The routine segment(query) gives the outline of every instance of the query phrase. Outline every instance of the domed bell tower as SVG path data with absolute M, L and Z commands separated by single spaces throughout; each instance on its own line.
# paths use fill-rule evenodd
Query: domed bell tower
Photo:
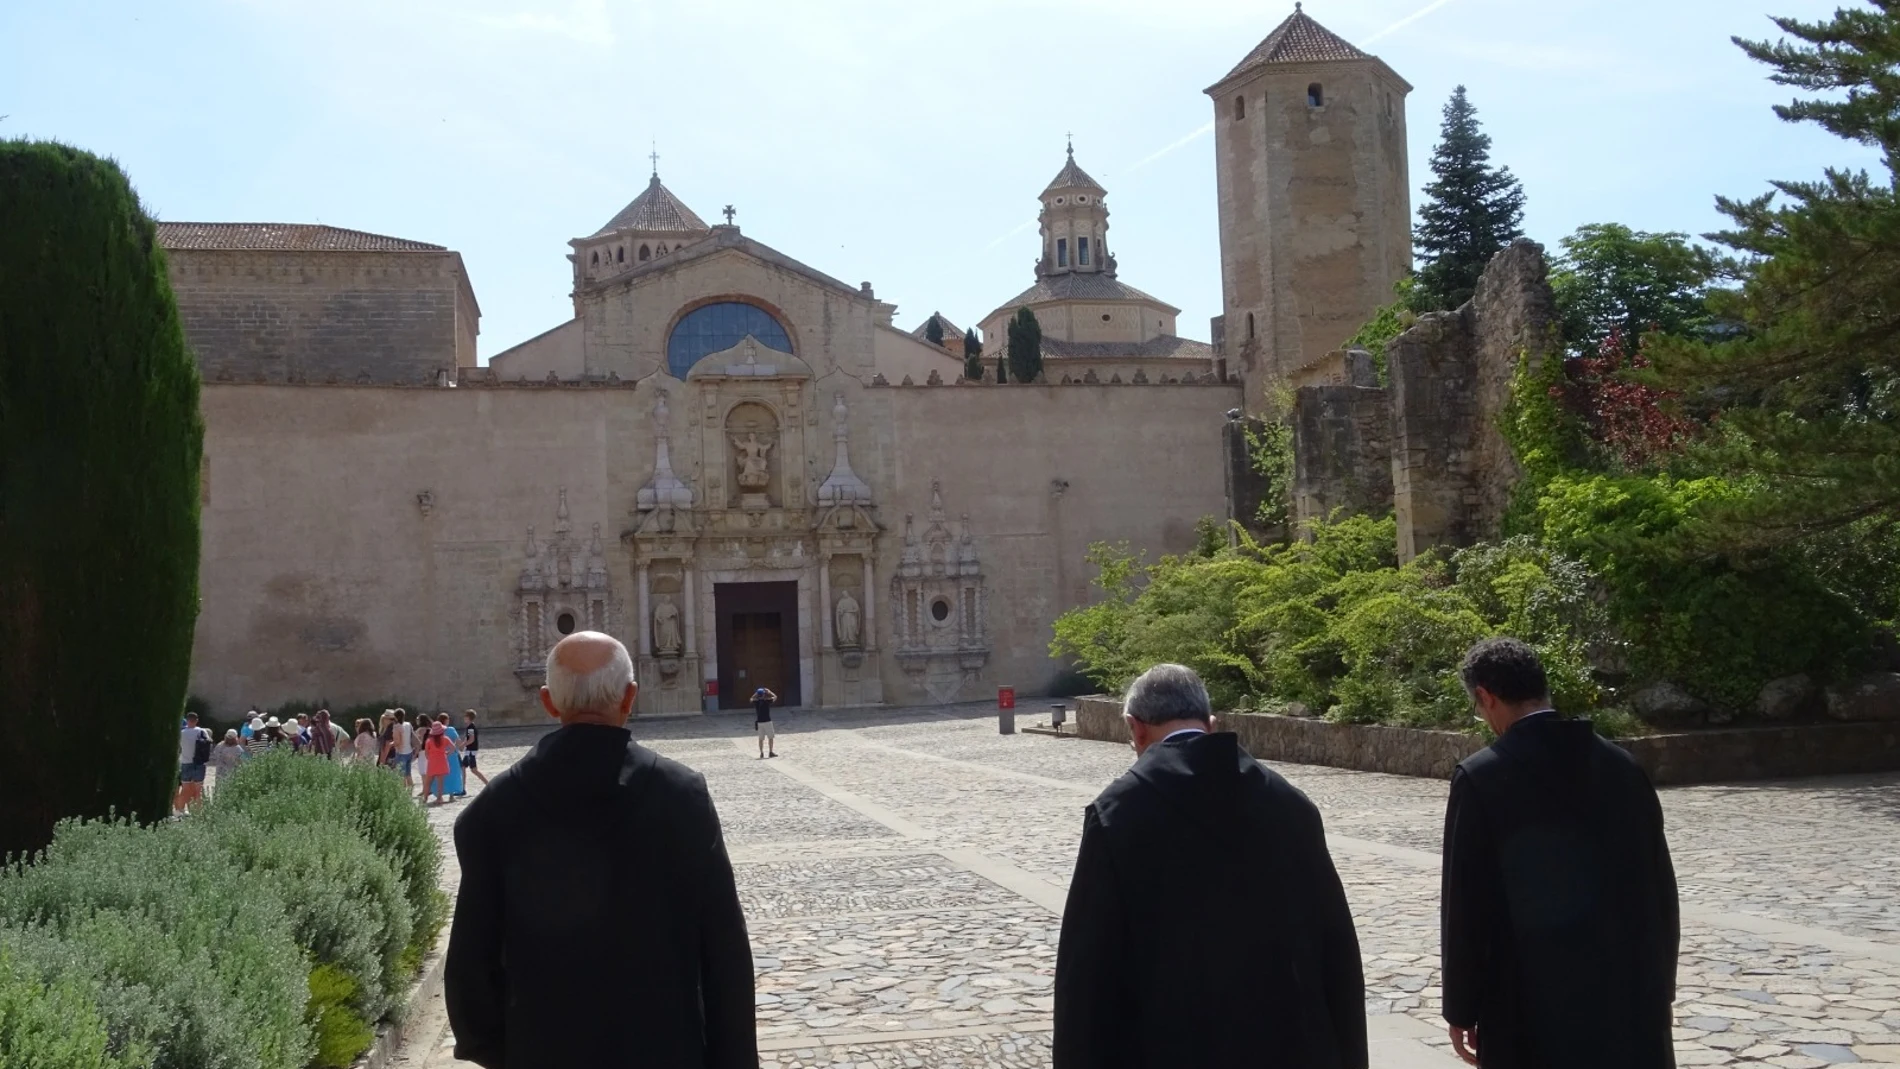
M 1036 267 L 1036 278 L 1065 274 L 1100 273 L 1114 277 L 1115 262 L 1106 245 L 1108 212 L 1105 203 L 1105 190 L 1075 163 L 1072 140 L 1068 145 L 1066 164 L 1041 195 L 1040 228 L 1043 241 L 1042 256 Z

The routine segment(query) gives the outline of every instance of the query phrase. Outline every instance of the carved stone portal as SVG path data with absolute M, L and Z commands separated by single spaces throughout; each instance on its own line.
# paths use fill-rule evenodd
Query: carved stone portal
M 565 488 L 560 488 L 553 535 L 544 545 L 537 540 L 535 526 L 528 525 L 523 567 L 518 579 L 513 617 L 516 659 L 515 675 L 525 688 L 539 687 L 544 680 L 546 655 L 558 638 L 582 629 L 612 633 L 614 610 L 598 523 L 592 525 L 592 536 L 585 544 L 573 535 Z
M 916 534 L 914 516 L 906 515 L 904 542 L 899 568 L 891 583 L 893 620 L 899 664 L 918 689 L 940 704 L 956 701 L 966 684 L 974 684 L 989 655 L 987 632 L 987 591 L 965 513 L 956 532 L 947 525 L 939 480 L 932 480 L 932 505 L 924 533 Z

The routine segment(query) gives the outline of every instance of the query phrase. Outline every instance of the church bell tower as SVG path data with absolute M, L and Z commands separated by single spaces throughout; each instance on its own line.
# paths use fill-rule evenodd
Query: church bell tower
M 1075 163 L 1072 141 L 1068 147 L 1066 164 L 1040 196 L 1042 207 L 1038 217 L 1044 247 L 1035 273 L 1038 279 L 1060 275 L 1099 273 L 1114 277 L 1115 263 L 1106 246 L 1105 236 L 1108 225 L 1104 189 Z
M 1412 87 L 1387 65 L 1324 28 L 1296 5 L 1296 10 L 1207 92 L 1214 106 L 1224 314 L 1214 327 L 1217 352 L 1249 385 L 1248 404 L 1257 403 L 1256 380 L 1283 380 L 1342 346 L 1375 311 L 1394 300 L 1393 287 L 1411 266 L 1410 214 L 1404 100 Z

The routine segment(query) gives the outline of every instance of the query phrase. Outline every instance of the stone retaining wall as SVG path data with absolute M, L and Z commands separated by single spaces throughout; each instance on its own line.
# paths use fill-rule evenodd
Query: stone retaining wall
M 1900 770 L 1900 723 L 1866 722 L 1740 728 L 1654 736 L 1618 741 L 1658 785 L 1702 783 Z M 1459 761 L 1484 747 L 1483 739 L 1466 733 L 1351 724 L 1256 713 L 1222 713 L 1219 726 L 1235 732 L 1246 749 L 1259 759 L 1440 779 L 1448 778 Z M 1082 739 L 1127 743 L 1129 739 L 1118 698 L 1096 695 L 1076 699 L 1077 735 Z

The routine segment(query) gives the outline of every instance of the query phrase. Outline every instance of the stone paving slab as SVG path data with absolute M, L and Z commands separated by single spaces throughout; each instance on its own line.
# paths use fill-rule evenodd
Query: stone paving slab
M 762 1066 L 918 1069 L 1048 1066 L 1050 992 L 1059 916 L 1087 801 L 1133 761 L 1127 747 L 1030 735 L 1000 736 L 986 705 L 920 710 L 785 712 L 778 721 L 780 760 L 758 761 L 749 715 L 634 723 L 638 738 L 706 774 L 727 833 L 759 967 Z M 1676 1037 L 1679 1065 L 1811 1067 L 1857 1063 L 1900 1064 L 1900 775 L 1669 789 L 1662 796 L 1683 897 L 1685 923 Z M 1439 1012 L 1437 861 L 1446 783 L 1278 763 L 1274 767 L 1319 805 L 1359 930 L 1375 1065 L 1397 1069 L 1454 1069 Z M 483 764 L 491 775 L 523 752 L 540 731 L 488 729 Z M 417 1066 L 453 1066 L 445 1046 L 422 1044 Z M 431 811 L 431 823 L 446 837 L 456 806 Z M 1032 704 L 1019 710 L 1021 723 L 1047 714 Z

